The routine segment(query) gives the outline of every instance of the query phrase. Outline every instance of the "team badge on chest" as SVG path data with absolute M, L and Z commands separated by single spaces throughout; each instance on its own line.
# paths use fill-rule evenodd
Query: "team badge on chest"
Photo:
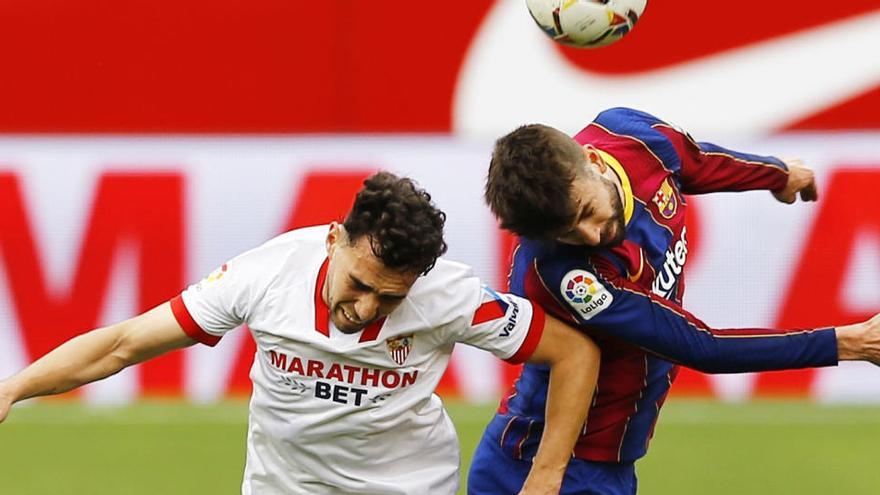
M 652 200 L 653 203 L 657 206 L 660 213 L 664 218 L 668 219 L 675 215 L 677 210 L 678 202 L 675 192 L 667 177 L 662 183 L 660 187 L 655 194 Z
M 390 358 L 397 364 L 402 366 L 406 360 L 412 349 L 414 338 L 413 333 L 392 338 L 386 340 L 386 347 Z

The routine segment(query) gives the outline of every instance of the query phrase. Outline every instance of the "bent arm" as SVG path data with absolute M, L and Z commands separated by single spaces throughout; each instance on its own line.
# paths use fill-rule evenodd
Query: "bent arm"
M 66 342 L 39 359 L 17 374 L 0 383 L 0 421 L 4 420 L 12 404 L 33 397 L 63 393 L 88 383 L 108 377 L 127 367 L 147 360 L 173 350 L 189 346 L 196 342 L 183 331 L 172 313 L 168 302 L 131 319 L 82 334 Z
M 772 156 L 763 156 L 735 151 L 705 142 L 696 142 L 687 134 L 667 124 L 659 122 L 652 126 L 656 131 L 665 136 L 675 149 L 681 163 L 678 175 L 681 181 L 681 189 L 684 194 L 702 194 L 716 192 L 727 192 L 757 190 L 768 190 L 775 191 L 784 189 L 789 180 L 789 169 L 784 161 Z
M 550 368 L 550 377 L 545 415 L 546 421 L 540 444 L 521 494 L 532 493 L 558 493 L 576 442 L 584 426 L 597 382 L 601 352 L 591 339 L 560 321 L 547 315 L 541 340 L 528 362 L 549 364 Z

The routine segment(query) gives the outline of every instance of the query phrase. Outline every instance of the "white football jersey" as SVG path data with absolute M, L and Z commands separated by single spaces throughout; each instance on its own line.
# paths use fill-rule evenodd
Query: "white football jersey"
M 246 323 L 258 346 L 250 377 L 253 382 L 243 494 L 390 494 L 425 495 L 454 494 L 458 486 L 459 449 L 454 427 L 434 392 L 457 341 L 477 346 L 511 362 L 523 362 L 534 350 L 542 333 L 544 314 L 524 299 L 485 288 L 466 265 L 440 259 L 430 273 L 417 279 L 404 301 L 387 317 L 352 335 L 335 329 L 321 295 L 327 267 L 325 242 L 329 225 L 291 231 L 237 257 L 171 301 L 174 314 L 188 335 L 212 346 L 229 330 Z

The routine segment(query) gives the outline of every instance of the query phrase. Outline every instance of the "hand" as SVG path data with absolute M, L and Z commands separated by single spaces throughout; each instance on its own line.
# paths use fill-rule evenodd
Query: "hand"
M 802 201 L 816 201 L 818 198 L 818 194 L 813 171 L 804 165 L 801 159 L 781 159 L 789 169 L 788 181 L 784 188 L 773 192 L 774 197 L 779 201 L 788 204 L 794 203 L 799 192 Z
M 857 324 L 837 327 L 836 332 L 838 343 L 838 357 L 840 361 L 849 360 L 858 360 L 867 361 L 880 366 L 880 313 L 867 321 Z
M 14 401 L 11 394 L 7 393 L 3 390 L 3 384 L 4 383 L 0 382 L 0 423 L 2 423 L 8 415 L 12 405 L 13 405 Z

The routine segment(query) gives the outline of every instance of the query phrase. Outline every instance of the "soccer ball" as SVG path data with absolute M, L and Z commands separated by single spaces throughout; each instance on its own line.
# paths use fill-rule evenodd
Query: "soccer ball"
M 527 7 L 538 26 L 553 40 L 566 45 L 584 48 L 594 48 L 610 44 L 618 40 L 631 31 L 646 7 L 647 0 L 526 0 Z

